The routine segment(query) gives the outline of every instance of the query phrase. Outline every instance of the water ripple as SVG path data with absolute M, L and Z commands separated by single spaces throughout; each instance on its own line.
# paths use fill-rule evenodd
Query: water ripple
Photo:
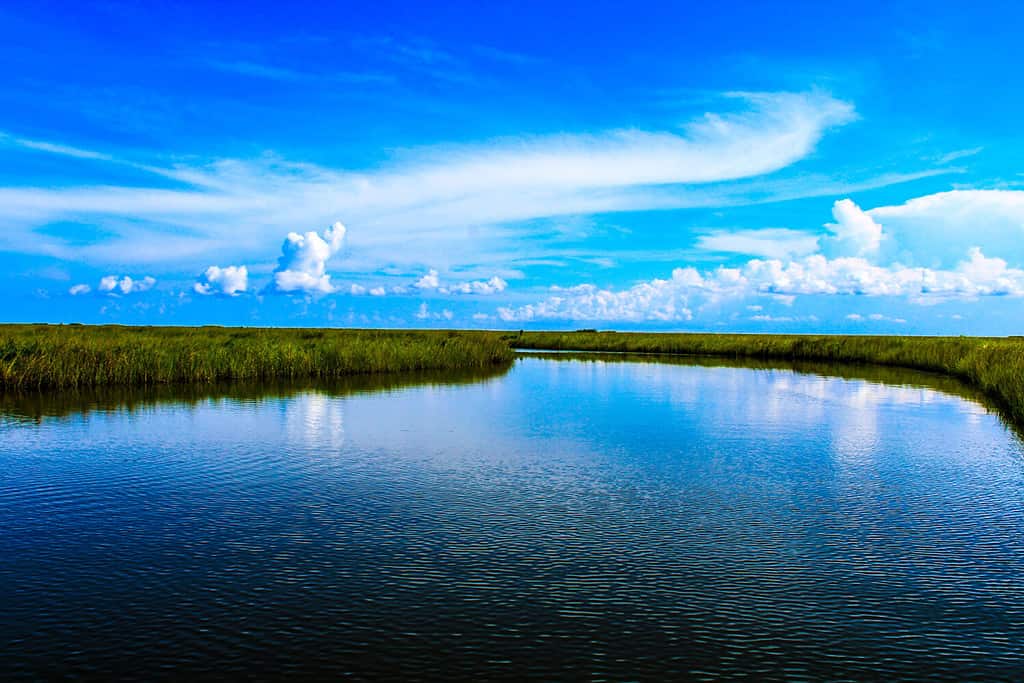
M 0 677 L 16 678 L 351 677 L 358 679 L 471 679 L 709 680 L 1020 679 L 1024 634 L 1024 460 L 1019 442 L 977 404 L 935 391 L 774 370 L 526 359 L 500 380 L 481 385 L 409 387 L 383 394 L 334 395 L 306 390 L 275 398 L 157 404 L 140 411 L 102 411 L 34 424 L 0 425 Z

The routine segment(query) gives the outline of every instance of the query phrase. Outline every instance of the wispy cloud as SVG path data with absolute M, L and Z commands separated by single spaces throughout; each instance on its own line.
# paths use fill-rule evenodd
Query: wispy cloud
M 391 36 L 364 36 L 354 41 L 354 47 L 383 62 L 387 62 L 423 76 L 439 81 L 467 85 L 476 83 L 478 79 L 476 75 L 463 60 L 434 42 L 423 38 L 398 38 Z
M 396 79 L 391 75 L 382 73 L 368 72 L 332 71 L 320 73 L 294 69 L 282 66 L 244 60 L 227 61 L 211 60 L 204 64 L 216 70 L 248 77 L 293 83 L 308 84 L 345 83 L 351 84 L 368 83 L 393 83 Z
M 876 313 L 865 315 L 855 313 L 845 315 L 845 319 L 852 322 L 885 322 L 899 324 L 905 324 L 907 321 L 903 318 L 894 317 Z
M 940 164 L 950 163 L 956 160 L 973 156 L 978 154 L 983 151 L 984 147 L 975 147 L 973 148 L 965 149 L 953 151 L 942 155 L 937 158 L 937 162 Z
M 501 49 L 492 46 L 475 44 L 470 48 L 472 52 L 480 56 L 496 62 L 501 62 L 516 66 L 530 66 L 543 63 L 543 60 L 535 56 L 519 52 Z
M 329 223 L 340 216 L 360 225 L 360 242 L 353 245 L 354 255 L 372 259 L 374 252 L 409 261 L 412 253 L 440 247 L 453 258 L 478 256 L 483 239 L 506 240 L 512 231 L 490 227 L 543 217 L 641 209 L 713 205 L 757 195 L 756 188 L 745 188 L 743 198 L 730 196 L 727 183 L 758 177 L 794 164 L 811 153 L 825 132 L 856 117 L 852 105 L 822 93 L 743 93 L 728 98 L 737 108 L 724 113 L 709 113 L 677 131 L 612 130 L 604 133 L 503 139 L 475 145 L 433 147 L 410 153 L 390 165 L 362 172 L 291 163 L 269 155 L 252 161 L 222 160 L 203 165 L 163 167 L 127 161 L 140 170 L 185 184 L 184 188 L 95 185 L 62 188 L 0 187 L 0 220 L 10 228 L 0 239 L 0 249 L 58 254 L 70 258 L 100 261 L 129 257 L 142 262 L 224 253 L 225 248 L 263 249 L 289 226 Z M 79 250 L 29 232 L 32 228 L 55 220 L 93 219 L 98 216 L 118 236 Z
M 787 258 L 795 256 L 803 256 L 819 251 L 819 237 L 805 232 L 783 228 L 767 228 L 763 229 L 728 231 L 715 231 L 698 237 L 697 248 L 713 252 L 734 253 L 771 258 Z
M 0 131 L 0 145 L 13 146 L 36 151 L 83 159 L 110 161 L 114 158 L 108 154 L 66 145 L 14 136 Z

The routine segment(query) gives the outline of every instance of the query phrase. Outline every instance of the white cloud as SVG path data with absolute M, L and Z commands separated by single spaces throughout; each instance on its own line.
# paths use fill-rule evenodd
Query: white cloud
M 951 270 L 906 267 L 898 264 L 886 267 L 875 265 L 860 257 L 827 258 L 819 254 L 788 262 L 754 259 L 737 268 L 722 267 L 702 273 L 691 267 L 674 269 L 670 279 L 656 279 L 616 291 L 585 284 L 570 288 L 552 288 L 555 293 L 543 301 L 514 308 L 498 308 L 498 315 L 504 321 L 548 319 L 610 321 L 676 321 L 692 319 L 694 306 L 717 301 L 769 295 L 775 298 L 808 295 L 839 295 L 906 298 L 914 303 L 925 304 L 955 299 L 972 299 L 984 296 L 1024 296 L 1024 270 L 1009 268 L 1003 259 L 985 257 L 979 248 L 969 250 L 967 259 Z
M 508 284 L 502 277 L 494 276 L 487 280 L 467 281 L 450 284 L 442 284 L 437 269 L 431 269 L 413 284 L 414 288 L 425 291 L 437 291 L 442 294 L 467 294 L 490 295 L 502 292 L 507 288 Z
M 0 131 L 0 144 L 12 145 L 35 151 L 75 158 L 108 161 L 114 160 L 111 155 L 71 146 L 13 136 Z
M 689 194 L 688 185 L 752 178 L 786 167 L 809 155 L 827 130 L 855 119 L 853 106 L 822 93 L 739 93 L 728 95 L 729 111 L 706 114 L 680 129 L 658 131 L 616 130 L 596 134 L 523 137 L 459 146 L 439 146 L 408 153 L 380 169 L 358 172 L 291 163 L 269 156 L 254 161 L 218 160 L 203 166 L 161 168 L 130 163 L 133 168 L 189 185 L 184 189 L 131 186 L 0 187 L 0 219 L 17 228 L 0 236 L 2 247 L 94 261 L 168 261 L 242 247 L 252 254 L 288 224 L 314 224 L 340 214 L 369 228 L 361 237 L 361 253 L 378 261 L 407 261 L 443 243 L 451 257 L 475 261 L 483 237 L 501 239 L 494 225 L 543 217 L 675 206 L 707 205 L 717 199 Z M 100 215 L 114 236 L 79 249 L 54 237 L 32 242 L 22 239 L 34 227 L 57 220 L 95 220 Z M 278 277 L 277 289 L 288 291 L 323 291 L 330 284 L 302 269 Z M 176 238 L 168 237 L 166 226 L 180 228 Z M 239 240 L 238 225 L 247 225 L 244 240 Z
M 950 163 L 955 160 L 968 157 L 973 156 L 983 151 L 984 147 L 976 147 L 972 148 L 953 151 L 940 156 L 937 160 L 940 164 Z
M 1021 254 L 1021 245 L 1024 238 L 1024 190 L 954 190 L 913 198 L 902 204 L 875 208 L 866 212 L 874 219 L 881 223 L 892 244 L 891 256 L 900 260 L 931 266 L 954 264 L 968 248 L 976 246 L 989 253 L 1008 254 Z
M 357 284 L 352 284 L 349 290 L 352 295 L 361 295 L 368 294 L 371 296 L 379 297 L 387 295 L 387 290 L 382 286 L 378 286 L 370 288 Z
M 424 275 L 415 282 L 413 286 L 418 289 L 425 290 L 435 290 L 440 287 L 438 270 L 430 269 L 427 274 Z
M 507 282 L 498 276 L 494 276 L 487 280 L 470 281 L 457 283 L 439 288 L 440 293 L 491 295 L 505 291 L 507 287 Z
M 337 291 L 326 271 L 326 262 L 341 249 L 345 238 L 346 228 L 341 222 L 336 222 L 321 235 L 313 231 L 302 234 L 290 232 L 282 245 L 282 254 L 275 269 L 269 291 L 284 293 L 328 294 Z
M 831 231 L 834 236 L 831 241 L 836 245 L 841 253 L 862 256 L 877 252 L 883 237 L 882 227 L 850 199 L 843 199 L 835 202 L 832 212 L 835 223 L 828 223 L 825 227 Z
M 728 253 L 734 253 L 780 259 L 803 256 L 816 252 L 819 248 L 819 237 L 803 232 L 784 228 L 769 228 L 765 229 L 730 231 L 716 231 L 699 237 L 697 247 L 704 250 Z
M 498 316 L 504 321 L 528 321 L 542 319 L 628 321 L 668 321 L 689 320 L 694 316 L 687 304 L 693 288 L 700 281 L 700 276 L 693 268 L 683 269 L 676 268 L 668 280 L 658 279 L 638 284 L 626 290 L 616 292 L 608 289 L 601 289 L 591 284 L 584 284 L 569 288 L 551 288 L 557 293 L 540 302 L 514 308 L 504 307 L 497 309 Z
M 77 295 L 87 294 L 91 292 L 91 287 L 87 284 L 77 284 L 68 289 L 69 293 L 73 296 L 79 296 Z
M 428 304 L 422 301 L 415 315 L 416 318 L 422 320 L 452 320 L 454 316 L 453 311 L 444 308 L 440 313 L 430 311 Z
M 889 322 L 899 324 L 906 324 L 906 319 L 888 316 L 882 314 L 876 313 L 865 316 L 861 314 L 853 313 L 845 316 L 845 319 L 854 322 L 864 322 L 868 321 L 877 322 Z
M 229 266 L 222 268 L 215 266 L 210 266 L 204 273 L 202 279 L 194 284 L 193 289 L 196 293 L 203 295 L 220 294 L 228 296 L 235 296 L 239 293 L 246 291 L 248 284 L 248 272 L 246 266 Z
M 98 290 L 112 294 L 121 294 L 125 295 L 133 293 L 139 293 L 147 291 L 153 287 L 157 281 L 152 276 L 146 276 L 140 280 L 136 280 L 129 276 L 108 275 L 103 277 L 99 282 Z

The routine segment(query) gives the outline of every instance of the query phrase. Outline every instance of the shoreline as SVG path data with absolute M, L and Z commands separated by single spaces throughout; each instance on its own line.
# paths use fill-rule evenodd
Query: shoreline
M 656 354 L 660 355 L 771 360 L 793 362 L 802 361 L 873 365 L 922 371 L 951 377 L 980 392 L 995 406 L 1016 429 L 1024 428 L 1024 338 L 827 335 L 790 335 L 601 332 L 587 330 L 572 332 L 522 332 L 504 335 L 510 345 L 525 351 L 538 350 Z
M 565 332 L 218 327 L 147 327 L 21 324 L 0 326 L 0 390 L 53 390 L 111 386 L 142 387 L 172 384 L 206 384 L 237 380 L 324 379 L 421 371 L 451 371 L 499 368 L 513 363 L 517 350 L 534 351 L 623 353 L 773 361 L 857 364 L 910 369 L 951 377 L 984 395 L 1016 428 L 1024 427 L 1024 338 L 663 333 L 577 331 Z

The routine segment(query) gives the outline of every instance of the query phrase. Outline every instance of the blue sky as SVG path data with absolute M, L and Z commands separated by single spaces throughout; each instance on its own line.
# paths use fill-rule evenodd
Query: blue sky
M 1024 11 L 1011 3 L 793 3 L 783 11 L 764 3 L 528 4 L 482 9 L 475 3 L 338 3 L 316 8 L 254 3 L 42 3 L 0 5 L 0 283 L 6 291 L 0 321 L 521 328 L 602 328 L 730 331 L 1018 334 L 1024 314 L 1024 139 L 1018 132 L 1024 85 L 1019 39 Z

